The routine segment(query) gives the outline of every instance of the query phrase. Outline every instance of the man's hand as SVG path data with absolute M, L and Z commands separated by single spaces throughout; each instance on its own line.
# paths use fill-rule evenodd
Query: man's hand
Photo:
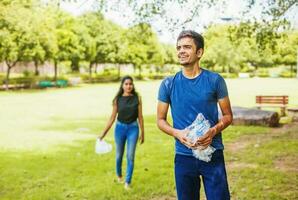
M 188 137 L 186 137 L 189 132 L 189 130 L 177 130 L 176 128 L 174 135 L 175 139 L 176 138 L 183 144 L 189 148 L 191 148 L 192 144 L 187 138 Z
M 201 148 L 199 149 L 204 149 L 208 147 L 212 142 L 213 137 L 215 136 L 217 132 L 215 127 L 213 127 L 209 129 L 203 136 L 198 138 L 198 139 L 194 145 L 192 145 L 192 147 Z

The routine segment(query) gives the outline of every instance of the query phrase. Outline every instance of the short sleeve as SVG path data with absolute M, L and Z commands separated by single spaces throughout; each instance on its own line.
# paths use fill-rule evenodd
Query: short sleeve
M 216 80 L 217 95 L 217 99 L 222 99 L 227 96 L 228 96 L 228 92 L 226 83 L 223 77 L 219 75 L 217 81 Z
M 163 102 L 166 103 L 170 103 L 170 90 L 171 86 L 172 82 L 171 84 L 171 79 L 169 78 L 167 78 L 163 80 L 159 88 L 158 96 L 158 100 Z

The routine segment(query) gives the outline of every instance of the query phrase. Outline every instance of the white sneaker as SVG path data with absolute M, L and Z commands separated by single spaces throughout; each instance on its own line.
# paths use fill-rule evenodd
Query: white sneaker
M 125 182 L 124 187 L 126 190 L 130 190 L 131 188 L 130 184 L 126 183 Z
M 123 181 L 122 177 L 118 177 L 117 180 L 118 183 L 121 184 L 123 183 Z

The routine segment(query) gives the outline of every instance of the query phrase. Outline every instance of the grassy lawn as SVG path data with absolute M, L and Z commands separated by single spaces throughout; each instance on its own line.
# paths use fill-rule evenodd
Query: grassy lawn
M 151 82 L 137 82 L 136 85 L 143 98 L 145 119 L 145 127 L 146 133 L 145 144 L 137 146 L 136 162 L 133 180 L 133 190 L 125 191 L 123 187 L 115 182 L 115 151 L 102 155 L 95 155 L 94 150 L 95 138 L 105 124 L 111 109 L 111 101 L 119 84 L 102 84 L 55 90 L 0 92 L 0 99 L 0 199 L 96 199 L 103 200 L 114 199 L 132 200 L 162 199 L 160 197 L 175 197 L 175 191 L 173 171 L 174 147 L 174 140 L 162 133 L 156 128 L 155 119 L 156 95 L 160 81 Z M 298 148 L 297 141 L 298 126 L 275 129 L 256 127 L 233 126 L 228 128 L 224 133 L 224 141 L 227 147 L 225 152 L 231 191 L 232 199 L 296 199 L 298 195 L 297 186 L 298 174 L 296 169 Z M 286 94 L 290 96 L 290 106 L 298 106 L 298 79 L 234 79 L 227 81 L 232 102 L 237 105 L 250 107 L 254 105 L 254 95 L 259 94 Z M 106 139 L 113 144 L 113 130 L 111 130 Z

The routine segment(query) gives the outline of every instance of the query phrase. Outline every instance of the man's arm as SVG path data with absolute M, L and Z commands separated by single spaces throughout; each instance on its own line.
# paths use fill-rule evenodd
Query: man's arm
M 218 133 L 225 129 L 227 127 L 232 123 L 233 119 L 233 115 L 230 103 L 229 97 L 222 98 L 224 99 L 219 100 L 219 105 L 222 112 L 222 117 L 216 125 L 214 126 L 216 130 L 216 133 Z
M 212 143 L 212 139 L 215 135 L 223 130 L 231 124 L 233 120 L 233 116 L 230 103 L 229 97 L 228 96 L 218 101 L 220 108 L 222 112 L 222 117 L 215 126 L 211 127 L 207 133 L 203 136 L 197 140 L 196 144 L 193 146 L 198 146 L 198 145 L 206 148 L 207 147 Z
M 169 105 L 170 104 L 166 103 L 159 101 L 157 107 L 157 124 L 158 128 L 167 134 L 176 138 L 183 144 L 189 147 L 190 147 L 191 143 L 187 140 L 186 135 L 188 131 L 186 130 L 179 130 L 172 127 L 167 121 L 167 116 Z

